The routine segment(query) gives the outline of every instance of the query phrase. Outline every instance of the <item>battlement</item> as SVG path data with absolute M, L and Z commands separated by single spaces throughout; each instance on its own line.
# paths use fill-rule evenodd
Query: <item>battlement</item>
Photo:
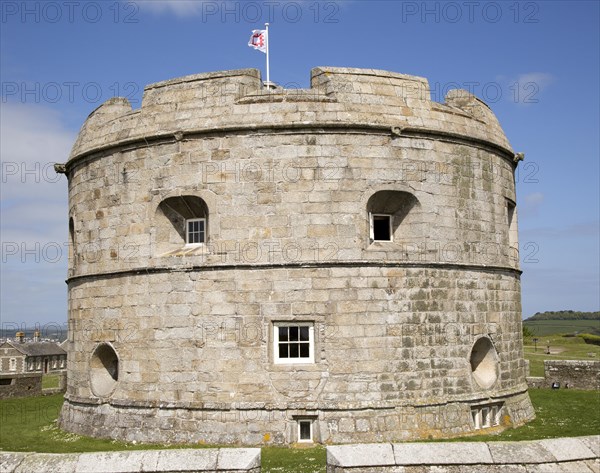
M 181 134 L 192 134 L 254 129 L 338 126 L 347 128 L 412 129 L 432 133 L 438 132 L 486 142 L 512 153 L 510 146 L 495 116 L 486 104 L 465 90 L 452 90 L 447 94 L 444 104 L 432 101 L 428 82 L 425 78 L 372 69 L 317 67 L 311 71 L 311 87 L 307 89 L 284 88 L 264 89 L 260 74 L 255 68 L 197 74 L 151 84 L 145 87 L 141 108 L 133 111 L 127 99 L 118 97 L 110 99 L 92 112 L 83 126 L 71 153 L 70 160 L 111 147 Z

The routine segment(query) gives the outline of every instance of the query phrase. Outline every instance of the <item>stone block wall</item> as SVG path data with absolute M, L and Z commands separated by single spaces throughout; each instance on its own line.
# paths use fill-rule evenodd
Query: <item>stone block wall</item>
M 434 473 L 441 472 L 464 473 L 482 472 L 497 473 L 511 472 L 518 473 L 553 472 L 594 473 L 600 466 L 600 436 L 588 436 L 586 437 L 564 438 L 517 442 L 488 442 L 374 444 L 331 446 L 327 447 L 327 473 Z
M 0 399 L 20 397 L 39 396 L 42 392 L 42 374 L 13 374 L 11 375 L 0 375 Z
M 544 367 L 545 379 L 547 386 L 551 386 L 554 382 L 558 382 L 562 388 L 568 387 L 577 389 L 600 390 L 600 361 L 566 360 L 544 360 Z
M 0 453 L 0 461 L 3 473 L 29 473 L 34 472 L 57 473 L 116 473 L 137 472 L 160 473 L 219 473 L 223 472 L 232 473 L 260 473 L 261 467 L 261 454 L 260 449 L 221 449 L 201 449 L 132 451 L 64 454 L 20 453 L 6 452 Z
M 94 111 L 84 125 L 64 170 L 69 178 L 69 217 L 70 223 L 68 384 L 61 426 L 85 434 L 148 441 L 203 441 L 221 443 L 292 443 L 298 440 L 298 418 L 311 419 L 314 442 L 376 441 L 463 435 L 477 430 L 472 411 L 492 405 L 499 413 L 496 430 L 525 422 L 534 416 L 526 391 L 521 332 L 520 279 L 514 185 L 515 156 L 489 107 L 465 91 L 448 93 L 445 105 L 431 102 L 426 79 L 376 70 L 317 68 L 312 73 L 311 90 L 262 90 L 258 70 L 227 71 L 185 77 L 147 86 L 140 110 L 132 111 L 124 99 L 112 99 Z M 314 329 L 311 362 L 279 364 L 274 358 L 276 326 L 283 323 L 303 323 Z M 191 217 L 204 217 L 207 237 L 202 245 L 186 245 L 184 221 Z M 391 241 L 376 241 L 372 234 L 372 214 L 390 214 Z

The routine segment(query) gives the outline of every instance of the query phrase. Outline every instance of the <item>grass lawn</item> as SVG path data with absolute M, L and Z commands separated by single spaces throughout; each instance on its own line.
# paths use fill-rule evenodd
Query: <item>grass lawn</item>
M 54 374 L 46 374 L 42 376 L 42 389 L 50 389 L 57 388 L 59 387 L 60 375 Z
M 530 363 L 530 376 L 544 376 L 544 372 L 543 361 L 552 359 L 561 360 L 600 360 L 600 346 L 585 343 L 583 339 L 579 337 L 564 337 L 560 335 L 553 335 L 542 337 L 538 336 L 537 351 L 535 351 L 535 345 L 532 338 L 528 337 L 524 339 L 524 356 Z M 550 346 L 550 354 L 547 354 L 548 341 Z
M 136 444 L 85 437 L 60 431 L 56 426 L 56 419 L 63 402 L 62 395 L 47 396 L 0 401 L 0 450 L 9 451 L 30 451 L 58 453 L 127 450 L 166 448 L 180 448 L 183 446 Z M 516 429 L 509 429 L 501 434 L 461 438 L 452 441 L 527 440 L 568 436 L 592 435 L 600 433 L 600 392 L 595 391 L 534 389 L 529 392 L 538 417 L 533 422 Z M 325 473 L 326 450 L 322 445 L 308 448 L 262 447 L 263 473 Z M 186 448 L 199 448 L 199 445 L 187 445 Z

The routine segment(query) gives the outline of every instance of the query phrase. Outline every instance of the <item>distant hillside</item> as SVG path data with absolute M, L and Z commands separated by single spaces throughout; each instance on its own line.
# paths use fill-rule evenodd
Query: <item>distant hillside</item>
M 547 320 L 600 320 L 600 312 L 582 312 L 570 310 L 565 310 L 561 311 L 555 311 L 539 312 L 528 318 L 524 321 L 530 322 L 534 321 Z

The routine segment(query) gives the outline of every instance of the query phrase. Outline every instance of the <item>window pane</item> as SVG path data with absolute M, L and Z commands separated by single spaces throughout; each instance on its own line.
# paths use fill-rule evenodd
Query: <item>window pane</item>
M 299 327 L 295 326 L 291 327 L 289 327 L 289 336 L 290 336 L 289 340 L 292 341 L 298 341 L 299 339 Z
M 307 343 L 301 343 L 300 346 L 300 357 L 304 358 L 308 358 L 309 356 L 309 344 Z
M 305 326 L 301 327 L 300 328 L 300 341 L 309 341 L 309 327 Z
M 298 358 L 299 356 L 299 345 L 294 343 L 289 345 L 290 358 Z
M 288 341 L 288 328 L 286 327 L 279 327 L 279 341 Z
M 205 243 L 205 220 L 187 220 L 187 243 Z
M 288 358 L 288 345 L 284 343 L 280 344 L 279 345 L 279 358 Z

